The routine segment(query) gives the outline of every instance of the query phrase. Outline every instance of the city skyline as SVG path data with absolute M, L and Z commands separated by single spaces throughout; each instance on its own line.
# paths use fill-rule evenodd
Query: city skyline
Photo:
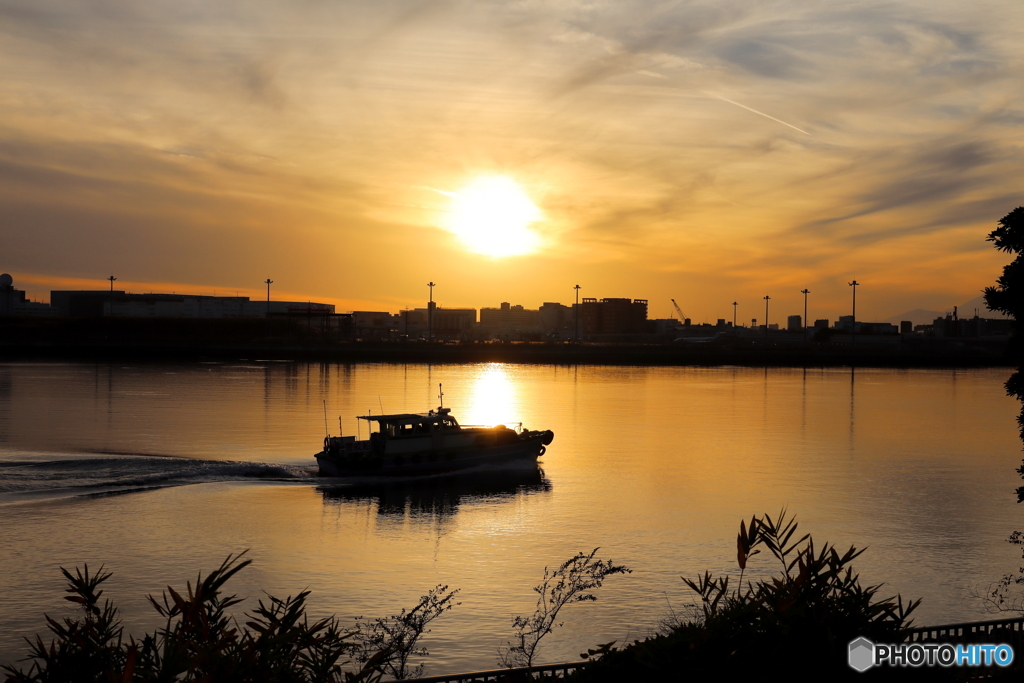
M 999 218 L 1022 203 L 1024 113 L 1016 93 L 1024 52 L 1018 40 L 1024 21 L 1011 2 L 818 5 L 750 3 L 471 5 L 456 2 L 307 4 L 303 8 L 198 6 L 184 13 L 177 4 L 110 1 L 105 11 L 17 0 L 0 9 L 0 52 L 5 62 L 0 224 L 4 225 L 5 267 L 34 296 L 115 276 L 128 289 L 259 296 L 260 282 L 271 275 L 284 298 L 328 300 L 342 309 L 399 310 L 425 300 L 423 283 L 437 280 L 443 305 L 477 307 L 513 299 L 526 305 L 569 300 L 573 283 L 587 283 L 588 295 L 647 297 L 657 317 L 669 315 L 674 297 L 694 320 L 732 318 L 732 301 L 752 301 L 745 319 L 767 293 L 782 310 L 802 311 L 801 288 L 811 290 L 811 308 L 831 317 L 847 310 L 847 281 L 862 281 L 864 318 L 881 318 L 915 308 L 941 309 L 973 297 L 996 278 L 1007 260 L 984 240 Z
M 214 289 L 200 285 L 175 287 L 172 283 L 121 283 L 120 278 L 115 278 L 122 290 L 132 294 L 155 293 L 201 296 L 236 296 L 247 297 L 255 301 L 264 300 L 267 296 L 267 289 L 245 288 L 226 288 Z M 364 308 L 344 306 L 345 302 L 352 303 L 351 299 L 341 299 L 318 295 L 306 296 L 279 290 L 275 287 L 271 293 L 271 299 L 296 301 L 309 300 L 332 304 L 340 311 L 387 311 L 394 314 L 403 310 L 426 309 L 427 298 L 422 301 L 413 301 L 398 308 L 375 308 L 371 305 Z M 982 317 L 1005 317 L 1001 314 L 987 310 L 979 300 L 981 294 L 980 289 L 977 297 L 927 310 L 923 306 L 894 312 L 888 315 L 858 314 L 858 320 L 885 320 L 898 317 L 905 313 L 946 313 L 958 306 L 962 309 L 959 315 L 969 317 L 975 313 L 964 306 L 975 301 L 980 307 L 978 314 Z M 503 302 L 535 309 L 546 303 L 560 303 L 571 307 L 573 303 L 571 296 L 565 299 L 549 298 L 535 303 L 522 301 L 513 296 L 507 296 L 496 301 L 479 304 L 451 304 L 439 299 L 435 302 L 439 308 L 459 309 L 468 308 L 476 310 L 499 307 Z M 679 318 L 679 314 L 672 308 L 673 301 L 669 300 L 668 304 L 648 299 L 648 319 L 662 319 Z M 55 278 L 54 282 L 65 283 L 63 289 L 100 291 L 105 289 L 97 284 L 98 280 L 83 278 Z M 817 311 L 808 308 L 807 316 L 812 324 L 815 319 L 823 318 L 833 321 L 851 312 L 847 301 L 847 310 L 837 307 L 830 310 L 821 309 Z M 695 323 L 713 323 L 720 319 L 732 320 L 733 309 L 736 302 L 728 302 L 729 315 L 706 316 L 702 320 L 692 316 L 684 308 L 683 313 Z M 49 303 L 49 290 L 43 295 L 26 288 L 24 282 L 16 281 L 18 288 L 26 291 L 30 300 Z M 803 298 L 806 293 L 802 290 L 797 293 L 800 298 L 800 308 L 798 312 L 803 318 Z M 760 298 L 749 303 L 757 309 L 764 297 Z M 789 306 L 789 297 L 779 296 L 784 306 Z M 601 299 L 618 297 L 601 294 L 593 298 Z M 102 282 L 108 282 L 113 275 L 102 278 Z M 641 295 L 626 298 L 644 299 Z M 694 306 L 690 309 L 698 309 L 702 306 Z M 580 286 L 581 293 L 587 288 Z

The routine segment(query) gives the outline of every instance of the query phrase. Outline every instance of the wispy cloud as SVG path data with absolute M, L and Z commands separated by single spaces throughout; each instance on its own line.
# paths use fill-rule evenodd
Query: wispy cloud
M 480 3 L 467 0 L 306 2 L 299 5 L 104 1 L 80 7 L 52 0 L 10 0 L 0 5 L 0 59 L 6 65 L 0 89 L 0 206 L 7 270 L 91 278 L 117 268 L 128 279 L 202 284 L 265 279 L 268 269 L 301 291 L 361 301 L 401 302 L 442 270 L 450 275 L 450 301 L 489 305 L 519 293 L 524 303 L 548 301 L 564 282 L 589 273 L 650 299 L 727 292 L 728 301 L 798 277 L 824 292 L 828 278 L 860 269 L 900 276 L 914 259 L 914 292 L 932 286 L 941 301 L 955 301 L 992 279 L 1000 255 L 985 256 L 984 231 L 1003 213 L 1024 202 L 1019 75 L 1024 67 L 1024 16 L 998 0 L 982 0 L 967 10 L 951 0 L 751 3 L 745 0 L 598 3 L 570 0 Z M 444 191 L 486 174 L 514 176 L 544 210 L 551 249 L 536 256 L 480 265 L 434 224 Z M 937 263 L 957 276 L 921 276 Z M 615 279 L 600 268 L 614 259 Z

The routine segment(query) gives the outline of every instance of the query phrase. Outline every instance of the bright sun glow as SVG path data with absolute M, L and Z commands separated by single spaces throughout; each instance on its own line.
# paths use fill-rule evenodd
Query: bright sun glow
M 452 198 L 452 208 L 445 227 L 459 237 L 468 249 L 476 253 L 497 257 L 520 255 L 535 251 L 540 243 L 540 237 L 530 226 L 542 218 L 543 214 L 514 180 L 504 176 L 481 177 L 458 192 L 444 193 Z
M 492 364 L 485 367 L 473 381 L 472 396 L 469 410 L 464 421 L 468 424 L 492 425 L 516 419 L 518 406 L 517 393 L 515 386 L 505 369 L 501 365 Z

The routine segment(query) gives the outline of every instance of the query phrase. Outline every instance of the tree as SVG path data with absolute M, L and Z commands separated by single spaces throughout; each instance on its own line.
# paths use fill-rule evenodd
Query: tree
M 541 639 L 562 623 L 556 623 L 560 611 L 566 604 L 597 600 L 592 591 L 601 587 L 605 578 L 615 574 L 632 573 L 626 566 L 614 565 L 612 561 L 593 560 L 599 548 L 595 548 L 590 554 L 581 552 L 552 571 L 545 567 L 542 582 L 532 590 L 538 594 L 536 611 L 529 618 L 520 615 L 513 617 L 513 626 L 516 630 L 515 643 L 510 642 L 499 648 L 499 665 L 509 668 L 531 666 Z
M 1024 207 L 1018 207 L 998 221 L 998 227 L 989 234 L 986 239 L 994 243 L 995 248 L 1003 252 L 1016 254 L 1016 258 L 1004 268 L 1003 273 L 997 280 L 997 285 L 984 288 L 985 303 L 991 310 L 998 311 L 1013 317 L 1016 332 L 1020 332 L 1019 326 L 1024 319 Z
M 1004 267 L 1002 275 L 997 280 L 996 286 L 985 287 L 984 294 L 986 305 L 991 309 L 1013 317 L 1013 334 L 1010 345 L 1010 353 L 1014 355 L 1019 363 L 1024 366 L 1024 300 L 1024 207 L 1017 207 L 997 222 L 999 226 L 986 237 L 1000 251 L 1016 254 L 1015 259 Z M 1024 367 L 1009 377 L 1005 385 L 1008 395 L 1014 396 L 1024 404 Z M 1024 405 L 1018 419 L 1021 437 L 1024 441 Z M 1017 489 L 1018 502 L 1024 502 L 1024 486 Z M 1024 479 L 1024 463 L 1017 471 Z
M 996 286 L 985 288 L 985 301 L 989 308 L 1010 316 L 1014 319 L 1010 351 L 1020 364 L 1024 366 L 1024 327 L 1024 234 L 1024 207 L 1018 207 L 999 220 L 997 228 L 986 237 L 1000 251 L 1016 254 L 1015 259 L 1004 267 L 1002 275 L 997 280 Z M 984 595 L 975 594 L 993 611 L 1024 612 L 1024 595 L 1015 592 L 1016 588 L 1024 584 L 1024 566 L 1015 574 L 1007 574 Z M 1017 418 L 1022 441 L 1024 441 L 1024 368 L 1020 367 L 1005 383 L 1007 394 L 1015 397 L 1022 402 L 1022 409 Z M 1024 546 L 1024 533 L 1015 530 L 1007 540 L 1012 544 Z M 1024 502 L 1024 486 L 1017 488 L 1018 503 Z M 1024 462 L 1016 471 L 1024 478 Z

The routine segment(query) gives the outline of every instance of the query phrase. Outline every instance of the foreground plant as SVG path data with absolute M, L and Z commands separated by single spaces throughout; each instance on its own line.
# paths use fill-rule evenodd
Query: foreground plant
M 538 595 L 536 611 L 528 617 L 518 616 L 513 617 L 513 626 L 516 630 L 515 642 L 510 642 L 499 649 L 498 665 L 509 668 L 532 666 L 540 641 L 556 627 L 562 625 L 557 619 L 562 608 L 571 603 L 597 601 L 593 591 L 601 587 L 605 578 L 615 574 L 632 573 L 626 566 L 614 565 L 611 560 L 603 561 L 594 559 L 599 547 L 587 554 L 581 552 L 552 571 L 545 567 L 543 581 L 533 589 Z
M 827 542 L 818 548 L 809 534 L 799 535 L 797 522 L 783 511 L 774 519 L 768 514 L 741 523 L 737 541 L 737 561 L 741 578 L 733 588 L 728 576 L 713 576 L 708 572 L 682 581 L 699 599 L 692 616 L 678 620 L 661 633 L 618 650 L 606 647 L 595 652 L 601 659 L 576 675 L 578 681 L 661 681 L 689 674 L 695 681 L 722 674 L 741 675 L 747 680 L 767 680 L 777 678 L 828 680 L 844 679 L 855 672 L 847 666 L 846 649 L 851 640 L 863 636 L 877 643 L 901 643 L 910 629 L 910 616 L 921 600 L 904 605 L 899 595 L 879 599 L 880 585 L 862 586 L 850 564 L 864 552 L 851 546 L 843 553 Z M 768 579 L 743 582 L 751 558 L 765 550 L 777 560 L 780 571 Z M 897 671 L 903 677 L 915 672 Z M 872 677 L 889 673 L 872 672 Z
M 364 622 L 357 618 L 359 648 L 355 656 L 356 661 L 367 664 L 377 657 L 380 661 L 379 668 L 397 680 L 422 676 L 424 663 L 411 668 L 408 663 L 410 656 L 428 656 L 427 648 L 417 648 L 420 637 L 431 630 L 425 628 L 435 619 L 461 603 L 453 602 L 458 589 L 448 591 L 448 585 L 439 585 L 420 598 L 419 604 L 410 610 L 403 609 L 399 614 Z M 380 655 L 387 652 L 387 656 Z
M 165 620 L 165 626 L 137 641 L 130 637 L 125 643 L 116 608 L 107 600 L 100 608 L 101 584 L 112 576 L 109 572 L 62 571 L 68 583 L 66 599 L 82 606 L 81 618 L 64 618 L 61 623 L 47 616 L 47 626 L 54 637 L 48 647 L 40 636 L 29 642 L 31 664 L 26 671 L 5 665 L 8 682 L 28 683 L 66 681 L 182 682 L 201 681 L 268 681 L 286 683 L 373 683 L 381 680 L 385 672 L 404 671 L 423 626 L 438 615 L 438 600 L 423 602 L 411 611 L 405 631 L 386 632 L 368 639 L 356 629 L 344 629 L 334 616 L 310 622 L 306 614 L 307 591 L 282 599 L 270 596 L 247 615 L 244 626 L 228 615 L 228 609 L 242 601 L 234 595 L 222 595 L 224 583 L 252 562 L 230 554 L 221 566 L 179 592 L 169 586 L 159 599 L 148 595 L 149 602 Z M 451 592 L 440 596 L 441 612 L 451 608 Z M 355 659 L 363 666 L 355 671 L 345 671 L 341 668 Z

